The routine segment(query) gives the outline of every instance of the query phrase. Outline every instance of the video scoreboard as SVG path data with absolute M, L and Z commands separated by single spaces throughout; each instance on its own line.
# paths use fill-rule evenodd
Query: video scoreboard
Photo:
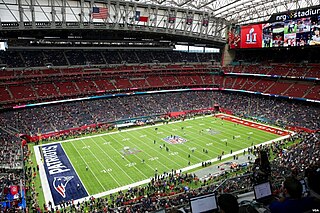
M 284 13 L 273 14 L 267 22 L 248 25 L 240 25 L 232 26 L 229 32 L 229 45 L 230 49 L 245 48 L 261 48 L 298 47 L 320 45 L 320 6 L 315 7 L 284 12 Z

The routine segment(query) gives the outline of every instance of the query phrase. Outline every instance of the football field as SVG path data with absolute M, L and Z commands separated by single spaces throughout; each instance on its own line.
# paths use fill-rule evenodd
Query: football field
M 236 153 L 241 155 L 243 149 L 259 144 L 288 137 L 288 133 L 279 129 L 229 116 L 219 114 L 220 117 L 208 116 L 165 124 L 159 124 L 132 128 L 100 134 L 72 139 L 54 143 L 49 143 L 34 147 L 37 161 L 40 166 L 40 179 L 46 202 L 51 201 L 56 205 L 67 200 L 82 200 L 91 196 L 100 197 L 139 185 L 148 183 L 153 176 L 174 171 L 189 171 L 201 167 L 201 163 L 206 161 L 216 162 L 218 155 L 231 156 Z
M 238 150 L 268 141 L 281 136 L 260 130 L 210 116 L 191 120 L 156 126 L 151 126 L 125 130 L 108 134 L 100 135 L 79 139 L 61 144 L 65 152 L 89 194 L 96 194 L 136 182 L 154 177 L 155 173 L 161 174 L 175 170 L 179 170 L 183 168 L 215 158 L 223 153 L 229 154 Z

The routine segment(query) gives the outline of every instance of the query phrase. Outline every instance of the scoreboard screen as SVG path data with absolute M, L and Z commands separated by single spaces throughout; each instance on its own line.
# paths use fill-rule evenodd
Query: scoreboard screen
M 229 45 L 230 49 L 243 48 L 268 48 L 277 47 L 275 48 L 284 47 L 299 47 L 320 45 L 320 8 L 310 8 L 306 9 L 301 9 L 280 14 L 276 14 L 272 15 L 268 22 L 256 24 L 237 26 L 232 26 L 229 35 Z

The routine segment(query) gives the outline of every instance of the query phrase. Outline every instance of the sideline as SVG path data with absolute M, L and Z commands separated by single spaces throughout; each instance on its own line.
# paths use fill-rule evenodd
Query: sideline
M 49 185 L 47 177 L 41 155 L 39 149 L 42 147 L 38 146 L 34 146 L 34 151 L 36 159 L 37 165 L 39 165 L 39 173 L 42 189 L 43 189 L 44 197 L 46 203 L 47 205 L 50 200 L 54 205 L 53 199 Z M 41 205 L 40 203 L 39 205 Z

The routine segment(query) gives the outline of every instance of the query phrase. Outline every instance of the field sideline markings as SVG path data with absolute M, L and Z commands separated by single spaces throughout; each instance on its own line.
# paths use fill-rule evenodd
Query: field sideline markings
M 110 135 L 121 132 L 119 131 L 115 132 L 102 134 L 96 135 L 95 136 L 96 137 L 106 135 Z M 88 138 L 92 139 L 94 136 L 87 136 L 89 137 L 84 137 L 78 138 L 79 141 L 79 139 L 83 139 Z M 231 146 L 243 148 L 241 147 L 243 146 L 238 146 L 237 144 L 233 143 L 229 145 Z M 195 146 L 202 148 L 204 147 L 199 146 L 196 142 L 192 141 L 188 141 L 195 144 Z M 139 127 L 141 128 L 129 129 L 130 131 L 135 130 L 144 129 L 144 127 Z M 266 137 L 260 136 L 257 134 L 255 134 L 255 137 L 266 139 L 264 138 Z M 228 131 L 223 133 L 229 135 L 234 135 Z M 214 151 L 213 152 L 209 147 L 210 152 L 216 153 L 216 151 L 215 151 L 217 148 L 216 146 Z M 178 148 L 178 149 L 184 153 L 188 153 L 187 152 Z M 203 117 L 197 117 L 196 119 L 203 119 Z M 170 131 L 165 129 L 162 131 L 170 132 Z M 188 132 L 192 132 L 194 131 L 185 130 Z M 201 153 L 199 150 L 196 150 L 196 152 Z M 202 160 L 201 159 L 195 156 L 198 160 Z M 219 126 L 216 128 L 220 129 L 221 127 Z M 130 132 L 128 131 L 120 131 L 123 132 Z M 207 116 L 204 117 L 210 117 L 211 115 Z M 177 122 L 170 122 L 173 123 L 179 123 Z M 148 127 L 154 127 L 152 126 L 145 126 Z M 206 136 L 200 136 L 202 138 Z M 216 136 L 212 136 L 215 138 L 216 140 Z M 77 140 L 78 139 L 71 139 L 72 140 Z M 63 142 L 67 142 L 68 140 L 66 141 L 61 141 Z M 219 148 L 218 148 L 219 150 L 224 150 Z M 188 119 L 191 120 L 196 120 L 194 119 Z M 187 147 L 189 148 L 190 147 L 186 145 L 186 147 Z M 182 158 L 182 156 L 178 156 L 181 158 Z M 159 125 L 163 125 L 165 124 L 161 124 Z M 195 127 L 196 129 L 199 127 Z M 246 126 L 245 126 L 246 128 L 248 127 Z M 197 139 L 198 138 L 194 139 L 197 140 Z M 218 119 L 220 118 L 215 118 Z M 124 138 L 123 135 L 122 137 Z M 154 126 L 156 126 L 155 124 Z M 243 126 L 242 124 L 241 126 Z M 243 143 L 242 141 L 241 143 Z M 219 154 L 218 152 L 217 154 Z
M 54 142 L 49 143 L 45 143 L 44 145 L 53 144 L 55 144 L 67 142 L 80 140 L 90 138 L 99 137 L 104 135 L 115 134 L 120 132 L 121 131 L 113 131 L 115 132 L 110 132 L 93 135 L 70 139 Z M 168 125 L 182 122 L 184 122 L 180 120 L 178 121 L 169 122 L 168 124 L 164 124 L 162 123 L 149 126 L 137 127 L 138 128 L 128 129 L 122 130 L 121 132 L 127 132 L 142 129 L 147 128 L 151 128 L 157 126 Z M 217 113 L 219 114 L 211 114 L 209 115 L 192 118 L 186 119 L 184 121 L 189 121 L 198 119 L 202 119 L 208 117 L 214 117 L 218 119 L 215 115 L 224 115 L 236 118 L 240 118 L 238 117 L 222 113 Z M 262 124 L 265 126 L 271 127 L 279 130 L 288 132 L 293 133 L 295 132 L 288 130 L 284 130 L 278 127 L 272 126 L 266 124 Z M 242 120 L 249 121 L 256 124 L 263 125 L 260 123 L 246 119 L 242 119 Z M 38 146 L 43 146 L 41 145 L 35 145 Z M 249 127 L 252 128 L 254 127 Z
M 44 164 L 44 162 L 40 159 L 42 159 L 39 148 L 40 149 L 41 147 L 39 146 L 34 146 L 34 149 L 36 160 L 37 165 L 39 165 L 39 173 L 41 185 L 44 194 L 44 198 L 47 204 L 50 200 L 53 204 L 54 203 L 49 184 L 49 181 L 45 171 Z
M 75 144 L 71 143 L 74 148 L 77 152 L 78 154 L 85 163 L 85 165 L 89 167 L 89 166 L 78 150 L 74 145 Z M 94 176 L 97 180 L 100 185 L 101 185 L 104 190 L 105 190 L 105 187 L 103 185 L 97 177 L 95 173 L 90 169 L 92 168 L 89 168 L 90 171 Z M 81 181 L 80 177 L 79 175 L 79 178 Z M 89 192 L 88 194 L 90 195 Z

